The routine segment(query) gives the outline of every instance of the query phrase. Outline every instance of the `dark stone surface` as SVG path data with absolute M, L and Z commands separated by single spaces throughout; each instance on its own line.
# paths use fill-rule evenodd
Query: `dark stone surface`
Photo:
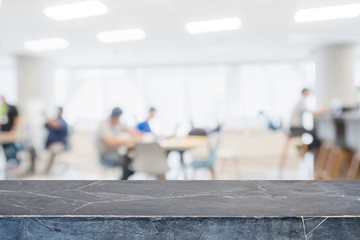
M 270 236 L 265 239 L 305 239 L 301 218 L 284 218 L 280 219 L 276 218 L 203 218 L 162 218 L 158 219 L 142 218 L 84 218 L 83 217 L 62 219 L 56 218 L 9 218 L 0 220 L 0 236 L 4 239 L 85 239 L 170 239 L 264 239 L 264 236 Z
M 305 219 L 297 217 L 269 218 L 270 217 L 260 218 L 190 218 L 119 218 L 97 217 L 93 218 L 75 217 L 42 217 L 38 218 L 32 217 L 9 217 L 0 219 L 0 236 L 2 240 L 13 239 L 107 239 L 275 239 L 279 240 L 284 239 L 360 239 L 360 222 L 359 218 L 311 218 Z
M 113 216 L 132 217 L 136 216 L 183 217 L 267 217 L 272 216 L 279 217 L 310 216 L 360 216 L 360 181 L 0 181 L 0 216 L 12 216 L 16 215 L 35 216 Z
M 360 239 L 360 181 L 355 181 L 0 181 L 0 239 Z
M 304 227 L 306 234 L 307 239 L 360 239 L 360 218 L 356 217 L 352 218 L 345 217 L 341 218 L 325 217 L 317 217 L 313 218 L 304 218 Z

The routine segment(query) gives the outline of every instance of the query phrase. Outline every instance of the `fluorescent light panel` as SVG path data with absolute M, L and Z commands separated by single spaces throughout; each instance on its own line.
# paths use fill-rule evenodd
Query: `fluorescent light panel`
M 35 52 L 49 51 L 52 50 L 64 49 L 68 47 L 69 46 L 69 42 L 67 40 L 60 38 L 51 38 L 49 39 L 44 39 L 28 41 L 24 43 L 24 46 L 27 50 Z
M 338 19 L 351 18 L 358 17 L 360 14 L 360 4 L 350 4 L 348 5 L 342 5 L 327 7 L 320 8 L 306 9 L 300 10 L 296 12 L 295 17 L 295 22 L 301 23 L 304 22 L 320 21 Z
M 185 27 L 188 32 L 192 34 L 200 33 L 213 32 L 222 31 L 235 30 L 240 28 L 241 26 L 241 20 L 238 18 L 228 18 L 224 19 L 210 20 L 206 21 L 194 22 L 187 23 Z
M 95 0 L 89 0 L 91 1 L 86 1 L 69 4 L 50 7 L 44 9 L 44 11 L 45 15 L 57 21 L 60 21 L 80 18 L 104 14 L 108 12 L 108 7 L 99 1 Z
M 111 43 L 128 41 L 139 40 L 146 38 L 146 34 L 143 30 L 139 29 L 128 29 L 124 30 L 114 31 L 98 33 L 97 35 L 97 39 L 101 42 L 106 43 Z

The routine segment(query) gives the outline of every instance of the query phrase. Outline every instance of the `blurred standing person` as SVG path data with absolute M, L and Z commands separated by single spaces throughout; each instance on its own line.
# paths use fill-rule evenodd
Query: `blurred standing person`
M 57 115 L 55 119 L 49 119 L 45 114 L 45 117 L 46 121 L 45 126 L 48 131 L 48 135 L 46 140 L 45 147 L 48 151 L 50 155 L 50 156 L 47 167 L 46 168 L 46 172 L 49 172 L 53 164 L 56 155 L 65 150 L 68 146 L 68 126 L 67 122 L 63 119 L 63 108 L 59 107 L 57 111 Z
M 138 133 L 135 131 L 126 127 L 125 125 L 120 122 L 120 118 L 123 112 L 119 107 L 115 107 L 112 111 L 110 116 L 101 122 L 98 128 L 97 133 L 97 145 L 100 157 L 100 160 L 103 165 L 111 167 L 122 167 L 123 173 L 121 180 L 126 180 L 134 173 L 129 167 L 131 163 L 131 159 L 128 155 L 127 149 L 121 153 L 121 147 L 127 148 L 128 146 L 132 146 L 140 137 Z
M 290 131 L 292 135 L 299 136 L 303 134 L 304 133 L 310 133 L 312 132 L 304 128 L 303 120 L 303 116 L 305 112 L 309 112 L 315 117 L 326 113 L 330 111 L 330 109 L 326 109 L 315 111 L 310 111 L 308 107 L 306 105 L 306 100 L 307 98 L 310 94 L 310 90 L 306 88 L 303 88 L 301 92 L 301 97 L 293 108 L 290 119 Z
M 17 131 L 19 119 L 19 116 L 17 108 L 15 106 L 8 104 L 4 96 L 2 96 L 1 99 L 2 105 L 1 103 L 0 110 L 0 132 L 5 136 L 10 138 L 15 137 Z M 8 165 L 11 166 L 15 166 L 19 164 L 19 161 L 16 155 L 17 153 L 17 148 L 15 142 L 11 142 L 9 143 L 3 144 L 4 151 Z
M 314 139 L 313 140 L 309 147 L 311 148 L 313 145 L 315 148 L 318 143 L 314 130 L 308 130 L 304 128 L 303 120 L 303 116 L 305 112 L 310 112 L 313 116 L 314 117 L 324 114 L 330 111 L 330 109 L 324 109 L 316 111 L 310 111 L 306 105 L 306 100 L 307 98 L 310 94 L 310 90 L 306 88 L 304 88 L 301 92 L 301 97 L 296 104 L 293 109 L 291 114 L 290 123 L 290 134 L 293 136 L 300 136 L 305 133 L 308 133 L 312 135 Z
M 154 118 L 156 113 L 156 109 L 152 107 L 149 110 L 148 116 L 146 120 L 142 122 L 137 125 L 137 129 L 141 132 L 146 133 L 151 133 L 152 131 L 149 124 L 149 121 Z

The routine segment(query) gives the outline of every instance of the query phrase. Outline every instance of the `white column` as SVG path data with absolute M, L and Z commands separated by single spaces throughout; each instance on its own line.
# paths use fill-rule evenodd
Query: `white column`
M 330 107 L 334 101 L 339 101 L 343 107 L 354 107 L 357 103 L 356 88 L 354 82 L 355 66 L 355 46 L 352 44 L 340 44 L 323 47 L 314 52 L 314 56 L 316 65 L 316 87 L 315 91 L 317 108 L 323 108 Z
M 18 56 L 17 59 L 18 90 L 18 102 L 19 108 L 24 108 L 30 102 L 39 102 L 47 109 L 54 107 L 54 81 L 55 75 L 56 65 L 53 61 L 45 59 L 35 57 L 25 56 Z
M 39 150 L 44 146 L 44 141 L 46 134 L 46 132 L 43 126 L 44 120 L 43 111 L 51 115 L 54 111 L 55 96 L 54 91 L 54 84 L 56 65 L 53 61 L 36 57 L 26 56 L 17 56 L 18 97 L 18 106 L 20 113 L 20 120 L 22 131 L 30 137 L 35 147 Z

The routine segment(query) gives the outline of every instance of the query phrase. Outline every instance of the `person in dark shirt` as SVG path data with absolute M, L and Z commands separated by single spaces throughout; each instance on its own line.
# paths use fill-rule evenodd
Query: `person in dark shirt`
M 18 111 L 16 107 L 7 103 L 4 96 L 2 96 L 2 108 L 5 113 L 1 122 L 1 131 L 4 132 L 11 133 L 9 134 L 15 133 L 17 125 L 18 119 Z
M 149 121 L 155 117 L 156 109 L 152 107 L 152 108 L 149 109 L 149 113 L 148 118 L 144 121 L 140 123 L 137 125 L 137 129 L 141 132 L 146 133 L 151 133 L 152 131 L 149 124 Z
M 0 109 L 1 109 L 0 114 L 0 129 L 1 134 L 10 136 L 16 134 L 18 123 L 18 111 L 16 107 L 7 103 L 4 96 L 1 97 L 2 103 Z M 3 144 L 3 147 L 7 162 L 12 164 L 14 165 L 18 165 L 19 161 L 16 155 L 17 153 L 17 148 L 15 143 L 6 143 L 8 144 Z
M 63 114 L 63 108 L 59 106 L 56 119 L 50 119 L 45 116 L 46 120 L 46 122 L 45 126 L 48 131 L 48 136 L 46 140 L 45 146 L 48 151 L 49 151 L 50 155 L 50 157 L 46 171 L 49 172 L 53 164 L 56 155 L 65 150 L 68 146 L 68 125 L 62 116 Z

